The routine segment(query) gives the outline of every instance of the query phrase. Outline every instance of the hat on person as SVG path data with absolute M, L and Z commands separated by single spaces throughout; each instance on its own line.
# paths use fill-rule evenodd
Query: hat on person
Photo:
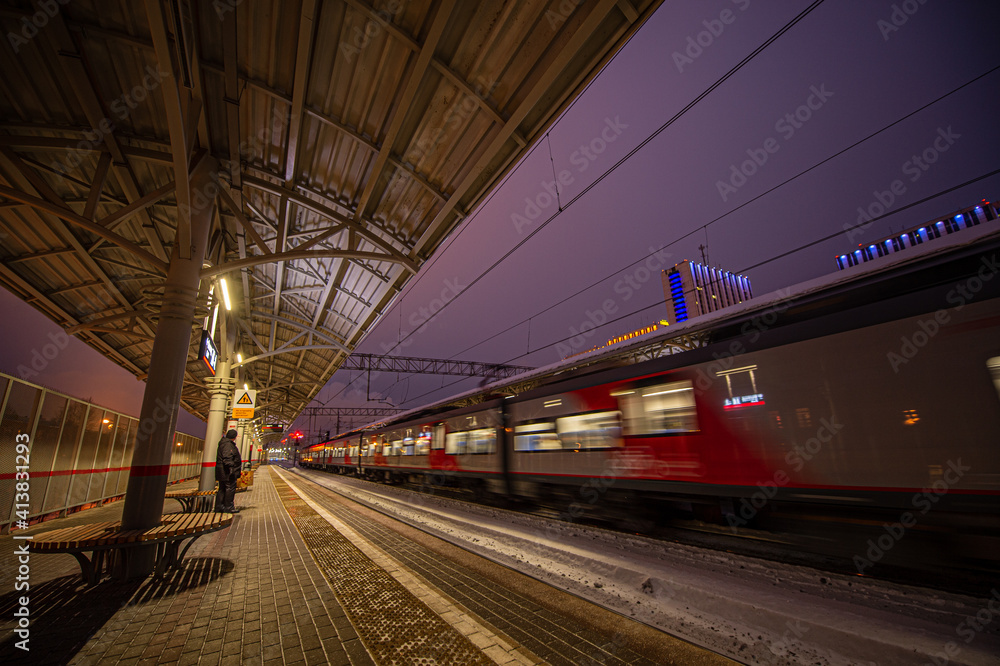
M 238 433 L 236 429 L 229 429 L 227 433 L 226 434 L 226 438 L 234 440 L 238 437 Z

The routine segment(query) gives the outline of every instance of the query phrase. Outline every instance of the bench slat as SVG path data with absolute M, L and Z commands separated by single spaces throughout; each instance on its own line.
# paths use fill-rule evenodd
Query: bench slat
M 168 541 L 194 534 L 217 530 L 230 525 L 233 521 L 232 514 L 214 513 L 185 513 L 183 514 L 165 514 L 162 524 L 144 530 L 138 529 L 121 531 L 121 521 L 111 521 L 86 525 L 71 526 L 37 534 L 29 544 L 31 551 L 42 552 L 53 550 L 87 550 L 97 547 L 148 541 Z
M 68 548 L 71 543 L 82 539 L 85 540 L 97 534 L 102 534 L 109 528 L 116 526 L 120 523 L 114 521 L 94 524 L 74 526 L 41 533 L 35 536 L 33 543 L 38 550 L 45 550 L 53 548 Z

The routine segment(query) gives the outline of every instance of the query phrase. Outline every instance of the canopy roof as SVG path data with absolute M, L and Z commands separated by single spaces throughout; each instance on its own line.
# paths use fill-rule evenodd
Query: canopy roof
M 245 371 L 270 421 L 292 422 L 446 236 L 479 203 L 657 6 L 659 0 L 527 1 L 388 0 L 371 4 L 358 0 L 80 0 L 31 4 L 26 0 L 0 8 L 0 72 L 0 281 L 77 337 L 140 378 L 146 376 L 167 265 L 179 237 L 183 248 L 191 231 L 176 214 L 207 193 L 189 191 L 187 172 L 191 155 L 209 153 L 221 163 L 215 218 L 202 283 L 201 304 L 218 277 L 226 277 L 234 302 L 230 320 Z M 205 419 L 208 409 L 204 366 L 196 360 L 198 336 L 193 335 L 181 405 Z

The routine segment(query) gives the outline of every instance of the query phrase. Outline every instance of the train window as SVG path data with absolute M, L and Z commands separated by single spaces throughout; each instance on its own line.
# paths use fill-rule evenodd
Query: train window
M 697 432 L 699 428 L 697 418 L 693 386 L 689 380 L 643 387 L 616 393 L 625 416 L 624 422 L 625 434 L 630 436 Z
M 401 455 L 403 448 L 403 439 L 396 439 L 398 440 L 391 441 L 390 444 L 391 451 L 390 455 Z
M 517 425 L 514 430 L 514 451 L 520 451 L 560 450 L 562 445 L 556 432 L 556 426 L 554 422 L 549 421 L 545 422 Z
M 575 450 L 605 448 L 613 448 L 621 445 L 621 412 L 615 411 L 608 411 L 563 417 L 556 419 L 557 433 L 563 450 Z
M 428 430 L 420 432 L 418 436 L 415 440 L 415 455 L 427 455 L 431 447 L 432 437 L 432 432 Z
M 558 417 L 584 412 L 587 408 L 583 400 L 578 396 L 571 393 L 553 394 L 540 398 L 515 403 L 510 406 L 510 418 L 513 423 L 524 423 L 544 421 L 551 421 Z
M 403 444 L 402 455 L 410 456 L 414 455 L 414 439 L 411 437 L 407 437 L 403 439 Z
M 496 452 L 496 428 L 484 428 L 468 431 L 448 433 L 446 437 L 445 453 L 452 455 L 477 454 L 488 454 Z
M 471 454 L 490 454 L 496 451 L 496 428 L 485 428 L 471 431 L 468 432 L 467 452 Z
M 466 453 L 467 432 L 453 432 L 447 434 L 446 438 L 445 453 L 449 455 L 462 455 Z

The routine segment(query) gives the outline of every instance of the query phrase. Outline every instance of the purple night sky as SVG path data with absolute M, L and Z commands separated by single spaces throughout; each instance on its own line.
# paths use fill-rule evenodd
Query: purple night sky
M 864 242 L 986 198 L 1000 197 L 1000 174 L 955 188 L 997 169 L 1000 134 L 996 108 L 1000 97 L 1000 2 L 828 0 L 769 42 L 812 3 L 804 1 L 765 3 L 760 0 L 666 2 L 497 189 L 444 243 L 357 349 L 362 352 L 541 366 L 662 318 L 666 312 L 658 269 L 701 256 L 698 245 L 706 244 L 709 263 L 749 276 L 758 295 L 835 271 L 834 257 Z M 141 398 L 132 376 L 83 347 L 34 380 L 135 414 Z M 395 406 L 415 407 L 476 386 L 478 379 L 392 374 L 372 379 L 372 394 Z M 11 372 L 53 324 L 4 292 L 0 297 L 6 351 L 0 365 Z M 338 371 L 315 404 L 364 406 L 367 381 L 361 372 Z M 849 238 L 844 228 L 858 223 L 860 210 L 896 209 L 929 200 L 877 221 Z M 582 323 L 608 321 L 577 347 L 572 342 Z M 796 252 L 800 247 L 836 233 L 833 238 Z M 181 430 L 196 432 L 183 418 Z

